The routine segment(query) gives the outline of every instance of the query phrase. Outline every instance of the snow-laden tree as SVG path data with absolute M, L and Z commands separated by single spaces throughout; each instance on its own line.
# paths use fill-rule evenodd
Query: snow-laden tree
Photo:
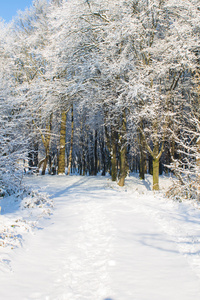
M 132 42 L 130 44 L 134 53 L 135 68 L 131 73 L 132 77 L 129 84 L 128 97 L 133 100 L 133 106 L 134 106 L 132 119 L 138 124 L 139 132 L 141 136 L 141 143 L 145 143 L 146 148 L 153 159 L 153 189 L 159 189 L 158 177 L 159 175 L 159 161 L 164 149 L 164 143 L 167 139 L 169 123 L 172 114 L 169 102 L 174 93 L 181 93 L 178 89 L 178 82 L 185 69 L 195 69 L 195 56 L 194 51 L 197 41 L 197 29 L 199 25 L 199 14 L 197 1 L 184 1 L 184 5 L 175 1 L 132 1 L 132 14 L 129 14 L 131 27 L 127 32 Z
M 27 112 L 29 115 L 29 132 L 33 140 L 29 146 L 29 163 L 30 167 L 37 167 L 38 159 L 38 146 L 42 143 L 44 151 L 44 155 L 39 163 L 39 166 L 43 165 L 42 173 L 45 174 L 46 167 L 49 160 L 51 133 L 53 112 L 56 102 L 45 75 L 48 67 L 48 62 L 42 54 L 42 50 L 48 42 L 49 38 L 48 17 L 48 13 L 49 5 L 47 1 L 43 0 L 33 1 L 33 6 L 18 15 L 14 20 L 12 24 L 13 43 L 9 46 L 12 48 L 13 56 L 16 66 L 16 72 L 20 78 L 20 88 L 22 88 L 26 91 L 25 95 L 27 102 Z
M 179 199 L 184 198 L 199 199 L 199 183 L 200 167 L 199 163 L 200 157 L 200 113 L 199 90 L 199 75 L 197 71 L 193 74 L 187 74 L 185 81 L 188 81 L 181 91 L 185 98 L 179 99 L 181 106 L 174 112 L 173 121 L 173 126 L 171 126 L 173 142 L 172 153 L 172 158 L 170 167 L 178 179 L 169 191 L 169 195 Z
M 16 191 L 20 187 L 20 183 L 22 179 L 24 170 L 23 169 L 23 161 L 26 157 L 26 150 L 28 138 L 26 133 L 27 123 L 26 106 L 24 94 L 24 90 L 17 89 L 20 83 L 20 79 L 15 70 L 15 63 L 12 58 L 12 53 L 9 46 L 12 41 L 10 35 L 10 28 L 2 23 L 0 25 L 0 103 L 0 188 L 4 188 L 8 194 Z
M 116 118 L 119 125 L 119 118 L 125 121 L 127 113 L 130 121 L 138 127 L 138 133 L 142 153 L 144 146 L 153 158 L 153 189 L 159 189 L 159 162 L 164 149 L 165 142 L 169 137 L 169 125 L 173 116 L 173 111 L 171 98 L 177 93 L 181 93 L 178 83 L 184 71 L 195 69 L 195 55 L 194 51 L 198 41 L 199 13 L 197 1 L 186 1 L 179 3 L 175 1 L 145 1 L 89 1 L 88 10 L 84 17 L 92 30 L 96 48 L 96 64 L 101 75 L 98 83 L 101 90 L 100 98 L 106 105 L 109 118 L 113 123 Z
M 87 92 L 88 83 L 94 76 L 94 68 L 91 62 L 95 59 L 93 57 L 94 40 L 92 42 L 91 29 L 83 18 L 85 10 L 89 8 L 79 1 L 58 2 L 53 2 L 51 3 L 48 17 L 49 33 L 48 45 L 42 49 L 42 53 L 48 63 L 44 78 L 48 83 L 48 87 L 57 98 L 57 109 L 60 110 L 61 117 L 60 130 L 60 137 L 58 171 L 59 175 L 65 173 L 66 128 L 67 113 L 71 113 L 71 132 L 70 143 L 71 145 L 68 160 L 68 174 L 71 168 L 73 147 L 74 123 L 73 111 L 75 106 L 81 100 L 85 101 L 89 94 L 89 89 Z

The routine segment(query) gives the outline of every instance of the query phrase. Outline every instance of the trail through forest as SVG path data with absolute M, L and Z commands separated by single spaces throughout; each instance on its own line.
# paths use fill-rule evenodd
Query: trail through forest
M 119 189 L 109 178 L 97 177 L 63 176 L 28 177 L 28 182 L 49 193 L 54 202 L 53 214 L 40 220 L 39 225 L 34 231 L 26 236 L 23 242 L 23 246 L 7 253 L 10 263 L 10 269 L 0 273 L 0 299 L 7 300 L 25 300 L 29 299 L 52 300 L 165 300 L 189 300 L 198 299 L 200 292 L 200 263 L 199 254 L 200 249 L 199 210 L 187 203 L 177 203 L 163 198 L 161 194 L 149 191 L 149 181 L 144 181 L 145 185 L 135 178 L 128 178 L 126 187 Z

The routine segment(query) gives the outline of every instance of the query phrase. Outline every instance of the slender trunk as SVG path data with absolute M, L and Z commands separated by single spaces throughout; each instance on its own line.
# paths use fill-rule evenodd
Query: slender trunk
M 153 159 L 153 190 L 159 190 L 159 159 Z
M 108 128 L 105 124 L 105 143 L 108 150 L 109 154 L 107 154 L 106 167 L 106 171 L 107 171 L 111 174 L 112 167 L 111 166 L 111 145 L 110 136 L 108 130 Z
M 102 176 L 105 176 L 106 174 L 106 149 L 104 140 L 102 137 L 101 144 L 101 158 L 102 162 L 101 160 L 102 172 Z
M 142 181 L 143 180 L 145 179 L 145 157 L 143 147 L 141 147 L 140 152 L 140 162 L 139 177 Z
M 82 174 L 82 162 L 80 158 L 77 158 L 75 165 L 76 172 L 81 176 Z M 80 152 L 76 155 L 79 155 L 80 157 Z
M 115 129 L 113 131 L 112 129 L 111 136 L 111 143 L 112 147 L 111 154 L 111 173 L 112 181 L 116 181 L 117 179 L 117 150 L 118 138 L 118 134 Z
M 83 168 L 82 175 L 85 176 L 86 174 L 86 158 L 85 149 L 85 145 L 83 145 L 82 156 L 82 160 Z
M 39 172 L 38 167 L 39 161 L 38 157 L 39 153 L 39 137 L 37 133 L 35 133 L 30 142 L 28 152 L 28 162 L 29 170 L 34 169 L 35 169 L 36 172 Z M 45 141 L 44 136 L 42 136 L 42 141 Z M 33 120 L 33 125 L 35 125 L 34 121 Z
M 120 186 L 124 186 L 126 175 L 127 177 L 127 161 L 126 156 L 127 152 L 125 144 L 124 146 L 120 152 L 120 178 L 118 184 Z
M 164 136 L 161 144 L 161 148 L 160 148 L 158 136 L 158 131 L 157 120 L 155 120 L 153 124 L 154 137 L 153 144 L 153 151 L 146 141 L 145 138 L 145 136 L 143 131 L 140 127 L 139 129 L 144 138 L 144 141 L 146 148 L 150 154 L 153 160 L 153 190 L 159 190 L 159 162 L 162 154 L 164 150 Z
M 153 190 L 159 190 L 159 154 L 158 156 L 159 152 L 159 144 L 157 140 L 154 144 L 153 149 Z
M 152 156 L 153 160 L 153 190 L 159 190 L 159 164 L 161 156 L 164 150 L 164 136 L 162 142 L 161 149 L 158 148 L 160 148 L 159 144 L 158 133 L 158 120 L 155 119 L 153 123 L 153 137 L 154 135 L 153 144 L 153 150 L 154 151 L 150 152 Z
M 34 141 L 34 153 L 33 158 L 34 166 L 37 167 L 39 161 L 38 158 L 39 148 L 39 144 L 37 140 L 35 143 Z
M 127 151 L 125 135 L 126 133 L 126 114 L 124 109 L 122 119 L 122 132 L 119 140 L 120 140 L 121 147 L 120 152 L 120 173 L 118 185 L 120 186 L 124 186 L 126 176 L 127 176 L 128 167 L 127 162 Z
M 139 174 L 139 178 L 142 180 L 146 179 L 145 178 L 145 152 L 144 154 L 145 148 L 145 144 L 143 135 L 139 132 L 139 143 L 140 155 L 140 159 Z M 143 124 L 141 120 L 141 126 L 140 124 L 142 131 L 143 129 Z
M 45 175 L 46 169 L 47 168 L 48 156 L 49 155 L 47 150 L 45 153 L 46 156 L 43 162 L 42 170 L 41 175 Z
M 95 130 L 95 135 L 94 150 L 94 175 L 97 175 L 98 171 L 98 153 L 97 149 L 98 151 L 97 146 L 97 130 Z
M 95 174 L 95 168 L 94 153 L 94 135 L 91 133 L 90 133 L 88 141 L 89 141 L 88 148 L 88 162 L 89 174 L 90 176 L 94 176 Z
M 45 150 L 45 158 L 43 164 L 42 173 L 40 174 L 45 175 L 46 168 L 48 163 L 50 150 L 50 139 L 51 135 L 52 123 L 53 114 L 51 113 L 49 122 L 47 123 L 46 128 L 45 143 L 44 142 Z
M 65 156 L 66 138 L 66 125 L 67 113 L 64 109 L 61 114 L 61 119 L 60 136 L 60 148 L 58 160 L 58 174 L 65 174 Z
M 83 129 L 83 125 L 85 129 L 85 116 L 84 116 L 81 122 L 80 135 L 80 144 L 81 152 L 80 156 L 81 156 L 80 158 L 81 162 L 80 175 L 81 175 L 85 176 L 86 172 L 86 168 L 85 153 L 85 140 L 87 140 L 86 135 L 86 130 Z
M 73 145 L 74 129 L 74 120 L 73 107 L 73 103 L 71 106 L 71 133 L 70 148 L 69 156 L 68 167 L 68 171 L 67 175 L 69 175 L 71 170 L 72 163 L 72 159 Z

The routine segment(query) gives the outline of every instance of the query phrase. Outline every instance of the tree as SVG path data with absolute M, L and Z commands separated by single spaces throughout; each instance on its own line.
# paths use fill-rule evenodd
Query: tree
M 12 52 L 9 46 L 12 41 L 9 26 L 5 26 L 2 21 L 0 24 L 0 94 L 0 189 L 4 188 L 8 195 L 20 189 L 20 184 L 23 177 L 23 161 L 26 157 L 26 151 L 27 143 L 29 138 L 26 133 L 27 124 L 26 121 L 26 100 L 23 91 L 18 87 L 20 82 L 19 78 L 15 72 L 15 65 L 12 58 Z

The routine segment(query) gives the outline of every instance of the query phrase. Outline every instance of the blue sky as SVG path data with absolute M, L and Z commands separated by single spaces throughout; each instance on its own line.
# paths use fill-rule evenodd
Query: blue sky
M 30 7 L 32 3 L 32 0 L 0 0 L 0 17 L 1 17 L 7 22 L 11 21 L 12 19 L 12 17 L 16 16 L 18 10 L 24 11 L 26 7 Z

